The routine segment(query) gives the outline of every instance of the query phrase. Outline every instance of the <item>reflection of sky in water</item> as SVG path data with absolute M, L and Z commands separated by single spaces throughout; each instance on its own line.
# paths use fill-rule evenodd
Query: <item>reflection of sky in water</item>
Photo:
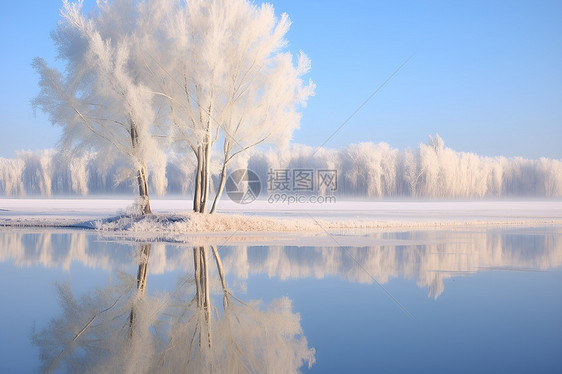
M 370 248 L 225 247 L 219 249 L 229 286 L 237 297 L 244 301 L 259 299 L 266 305 L 285 296 L 292 300 L 292 312 L 300 314 L 302 327 L 309 346 L 316 349 L 316 362 L 310 372 L 536 372 L 561 370 L 562 364 L 562 282 L 562 237 L 556 228 L 547 229 L 477 230 L 469 232 L 432 231 L 386 234 L 394 242 Z M 61 312 L 53 285 L 55 281 L 69 281 L 75 294 L 82 295 L 116 280 L 115 268 L 136 277 L 136 245 L 125 242 L 117 243 L 82 233 L 19 233 L 0 233 L 0 279 L 2 283 L 0 317 L 0 346 L 10 348 L 0 350 L 0 372 L 31 372 L 39 366 L 38 350 L 29 343 L 33 322 L 40 329 L 45 328 L 51 319 L 59 317 Z M 193 270 L 193 249 L 161 244 L 153 244 L 149 265 L 148 294 L 154 294 L 156 290 L 172 291 L 178 278 Z M 382 286 L 416 318 L 410 318 L 385 292 Z M 214 290 L 214 304 L 221 304 L 220 290 L 215 279 Z M 214 267 L 208 276 L 219 278 Z M 357 267 L 352 257 L 361 263 L 365 270 Z

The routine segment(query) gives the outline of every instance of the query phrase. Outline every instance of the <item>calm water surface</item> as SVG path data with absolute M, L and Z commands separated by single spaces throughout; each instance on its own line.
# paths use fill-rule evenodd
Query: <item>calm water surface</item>
M 59 372 L 232 372 L 236 368 L 241 371 L 279 373 L 299 371 L 317 373 L 562 373 L 562 227 L 535 228 L 410 231 L 366 233 L 374 242 L 370 247 L 313 247 L 244 245 L 234 246 L 205 243 L 195 246 L 165 243 L 141 243 L 80 231 L 0 231 L 0 373 L 23 373 L 53 370 Z

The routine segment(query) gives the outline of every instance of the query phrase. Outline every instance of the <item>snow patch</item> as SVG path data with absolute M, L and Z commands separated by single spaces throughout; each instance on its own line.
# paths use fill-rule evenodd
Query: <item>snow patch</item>
M 375 230 L 450 228 L 483 226 L 562 225 L 562 201 L 474 201 L 470 202 L 376 201 L 355 201 L 339 202 L 328 207 L 307 205 L 279 206 L 258 201 L 244 206 L 224 203 L 221 212 L 214 214 L 202 214 L 186 211 L 186 202 L 179 200 L 153 200 L 151 204 L 155 214 L 144 216 L 136 214 L 130 200 L 110 200 L 0 199 L 0 226 L 10 230 L 18 228 L 57 228 L 94 230 L 110 236 L 126 237 L 136 241 L 152 241 L 187 242 L 196 237 L 204 241 L 203 237 L 221 238 L 230 241 L 234 238 L 273 237 L 288 238 L 290 233 L 301 234 L 295 236 L 324 236 L 336 234 L 353 235 Z

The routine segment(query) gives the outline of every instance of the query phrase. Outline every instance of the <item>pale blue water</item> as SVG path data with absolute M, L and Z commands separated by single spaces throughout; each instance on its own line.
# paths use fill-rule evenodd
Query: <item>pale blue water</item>
M 276 359 L 255 351 L 254 341 L 264 350 L 277 348 L 284 354 L 304 354 L 306 347 L 315 349 L 315 362 L 309 371 L 304 361 L 301 371 L 315 373 L 562 373 L 562 230 L 556 227 L 541 228 L 477 229 L 450 231 L 412 231 L 377 233 L 376 238 L 388 239 L 387 244 L 361 248 L 261 246 L 217 246 L 231 305 L 236 308 L 242 328 L 230 330 L 222 302 L 222 286 L 211 244 L 201 247 L 206 256 L 213 325 L 213 348 L 224 343 L 224 351 L 236 352 L 234 356 L 249 357 L 254 368 L 269 367 L 268 372 L 275 372 Z M 82 365 L 99 369 L 99 363 L 126 360 L 115 341 L 133 339 L 127 332 L 131 306 L 135 299 L 141 244 L 81 231 L 0 232 L 0 373 L 26 373 L 39 371 L 41 366 L 40 351 L 51 352 L 45 361 L 48 365 L 63 347 L 89 319 L 109 305 L 96 292 L 119 284 L 120 273 L 131 281 L 132 292 L 118 300 L 114 309 L 100 314 L 91 328 L 78 337 L 75 346 L 67 344 L 58 366 L 63 371 L 82 371 Z M 199 310 L 191 301 L 196 291 L 194 273 L 194 248 L 188 245 L 151 243 L 146 288 L 149 312 L 156 310 L 155 305 L 164 305 L 146 325 L 146 331 L 159 345 L 152 351 L 156 358 L 169 343 L 169 334 L 182 329 L 181 324 L 168 328 L 178 308 L 178 300 L 185 300 L 182 311 L 192 313 Z M 83 319 L 75 322 L 72 313 L 64 314 L 55 286 L 56 282 L 70 285 Z M 264 311 L 281 297 L 291 300 L 291 309 L 276 317 Z M 289 334 L 277 342 L 278 329 L 288 321 L 302 328 L 302 334 Z M 212 356 L 216 373 L 231 363 L 215 352 Z M 49 337 L 48 342 L 32 345 L 33 325 L 37 333 Z M 56 320 L 64 334 L 55 335 L 51 320 Z M 168 365 L 191 368 L 175 361 L 171 354 Z M 127 351 L 133 361 L 144 360 L 143 356 Z M 198 348 L 196 339 L 194 357 L 204 350 L 205 344 Z M 134 304 L 139 316 L 144 316 L 141 304 Z M 78 366 L 71 366 L 72 357 L 78 358 Z M 252 300 L 262 300 L 258 306 L 248 303 Z M 93 305 L 79 299 L 88 296 Z M 185 351 L 189 343 L 177 344 Z M 125 333 L 117 335 L 120 327 Z

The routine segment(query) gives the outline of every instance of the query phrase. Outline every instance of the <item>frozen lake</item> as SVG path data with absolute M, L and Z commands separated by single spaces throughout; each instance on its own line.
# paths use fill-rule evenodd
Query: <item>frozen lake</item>
M 187 243 L 137 242 L 127 237 L 85 230 L 0 228 L 0 321 L 0 373 L 34 372 L 43 367 L 60 368 L 64 372 L 103 372 L 177 372 L 178 368 L 192 372 L 204 372 L 203 367 L 220 373 L 236 367 L 259 372 L 289 372 L 297 370 L 314 373 L 436 373 L 561 372 L 562 364 L 562 228 L 559 224 L 527 225 L 512 226 L 475 226 L 421 229 L 356 230 L 352 233 L 331 233 L 333 238 L 310 236 L 283 241 L 278 237 L 229 240 L 213 237 L 200 238 L 196 245 Z

